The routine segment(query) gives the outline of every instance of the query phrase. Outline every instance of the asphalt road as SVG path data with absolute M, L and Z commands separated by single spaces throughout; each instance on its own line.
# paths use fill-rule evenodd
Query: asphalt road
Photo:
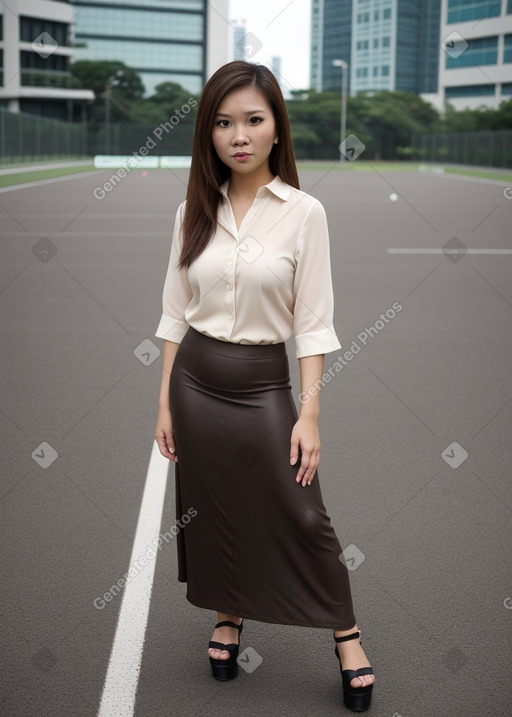
M 505 183 L 418 172 L 339 172 L 327 168 L 301 173 L 302 188 L 322 200 L 329 218 L 336 303 L 335 322 L 343 348 L 338 368 L 335 354 L 325 356 L 332 377 L 322 394 L 320 479 L 325 503 L 343 547 L 349 549 L 355 613 L 376 678 L 371 714 L 377 717 L 509 715 L 511 698 L 512 524 L 511 437 L 512 199 Z M 98 714 L 124 591 L 99 607 L 97 601 L 128 570 L 153 443 L 161 369 L 156 332 L 175 209 L 185 196 L 187 170 L 132 172 L 100 201 L 93 193 L 113 174 L 111 169 L 1 193 L 0 321 L 2 326 L 0 431 L 2 437 L 0 507 L 2 550 L 0 715 L 8 717 L 78 717 Z M 341 683 L 330 631 L 245 621 L 241 650 L 250 647 L 263 659 L 258 668 L 222 685 L 211 678 L 207 650 L 216 616 L 185 601 L 185 585 L 177 581 L 176 545 L 172 540 L 158 550 L 142 655 L 135 685 L 134 717 L 343 714 Z M 165 489 L 161 530 L 174 524 L 174 475 L 171 467 Z M 288 342 L 294 385 L 299 390 L 293 342 Z M 125 717 L 121 698 L 111 717 Z M 415 253 L 389 253 L 389 249 L 414 249 Z

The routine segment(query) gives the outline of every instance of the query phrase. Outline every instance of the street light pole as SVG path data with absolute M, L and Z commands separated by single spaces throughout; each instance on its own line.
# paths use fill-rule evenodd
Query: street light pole
M 105 154 L 109 155 L 111 151 L 111 113 L 112 91 L 112 86 L 118 85 L 119 79 L 123 74 L 122 70 L 118 70 L 111 75 L 106 80 L 104 96 L 105 100 Z
M 108 77 L 105 88 L 105 154 L 108 155 L 110 154 L 110 113 L 111 91 L 111 83 L 112 77 Z
M 339 59 L 335 59 L 332 64 L 337 67 L 341 67 L 342 71 L 341 103 L 341 117 L 340 140 L 340 146 L 344 142 L 346 134 L 347 97 L 348 83 L 348 64 L 346 61 Z M 340 147 L 340 163 L 344 163 L 346 159 L 345 155 Z

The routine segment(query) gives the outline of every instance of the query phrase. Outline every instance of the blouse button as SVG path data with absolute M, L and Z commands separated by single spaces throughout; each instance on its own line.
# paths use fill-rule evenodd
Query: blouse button
M 229 314 L 228 317 L 228 319 L 232 320 L 231 319 L 233 318 L 231 314 Z
M 227 287 L 228 290 L 231 290 L 232 289 L 232 285 L 228 284 Z

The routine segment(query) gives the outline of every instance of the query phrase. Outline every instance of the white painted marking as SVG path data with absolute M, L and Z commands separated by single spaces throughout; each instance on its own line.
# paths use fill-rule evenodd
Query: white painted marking
M 442 176 L 442 179 L 455 180 L 459 180 L 472 182 L 476 182 L 481 184 L 485 184 L 497 186 L 510 186 L 510 181 L 506 177 L 502 180 L 495 180 L 487 178 L 465 175 L 453 173 L 445 173 L 437 176 Z M 469 166 L 468 169 L 472 169 Z
M 21 173 L 42 171 L 50 169 L 54 169 L 70 167 L 86 166 L 91 164 L 91 160 L 75 160 L 77 161 L 59 162 L 55 163 L 35 164 L 0 169 L 0 175 L 4 175 Z
M 156 562 L 156 556 L 149 560 L 125 586 L 101 701 L 98 717 L 132 717 L 135 705 L 135 700 L 142 657 Z M 160 454 L 156 441 L 154 441 L 130 561 L 131 568 L 151 546 L 157 554 L 154 541 L 159 535 L 168 470 L 170 461 Z
M 443 254 L 447 252 L 441 248 L 388 248 L 387 252 L 391 254 Z M 468 254 L 493 255 L 507 255 L 512 254 L 512 249 L 471 249 L 469 248 L 463 253 Z
M 103 173 L 104 175 L 104 170 L 91 170 L 87 172 L 82 172 L 75 174 L 64 175 L 60 177 L 51 178 L 43 180 L 39 180 L 21 184 L 16 184 L 0 188 L 0 193 L 8 192 L 40 186 L 79 178 L 90 177 L 91 175 Z

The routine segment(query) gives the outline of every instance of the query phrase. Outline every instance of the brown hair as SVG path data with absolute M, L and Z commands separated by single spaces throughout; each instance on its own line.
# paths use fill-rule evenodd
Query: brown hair
M 204 87 L 198 107 L 194 134 L 191 163 L 183 224 L 183 242 L 179 267 L 187 267 L 202 253 L 213 236 L 217 220 L 217 209 L 222 196 L 219 186 L 230 177 L 231 171 L 218 157 L 212 141 L 212 133 L 217 109 L 228 92 L 247 86 L 254 86 L 262 92 L 273 112 L 279 142 L 273 145 L 269 158 L 270 171 L 295 188 L 300 188 L 292 145 L 288 116 L 283 96 L 277 80 L 270 70 L 264 66 L 243 61 L 234 61 L 224 65 L 215 72 Z

